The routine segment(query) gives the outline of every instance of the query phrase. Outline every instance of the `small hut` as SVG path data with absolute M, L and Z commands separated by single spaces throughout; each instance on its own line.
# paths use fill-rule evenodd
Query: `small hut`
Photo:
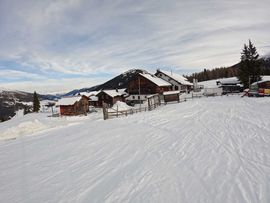
M 99 97 L 98 98 L 98 106 L 101 107 L 102 107 L 103 103 L 105 103 L 109 105 L 110 106 L 112 106 L 118 101 L 124 102 L 125 101 L 125 97 L 127 94 L 124 90 L 126 89 L 116 89 L 114 90 L 103 90 L 95 96 Z
M 83 95 L 84 96 L 77 96 L 61 98 L 57 103 L 57 104 L 55 105 L 60 107 L 60 114 L 62 115 L 71 116 L 85 114 L 89 111 L 89 98 Z
M 180 91 L 166 91 L 168 92 L 163 92 L 164 100 L 165 104 L 169 102 L 180 102 Z

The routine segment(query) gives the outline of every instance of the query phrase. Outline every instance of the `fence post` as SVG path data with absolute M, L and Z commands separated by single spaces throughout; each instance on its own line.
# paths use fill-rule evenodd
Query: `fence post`
M 148 105 L 149 111 L 151 111 L 150 107 L 151 109 L 150 104 L 150 98 L 146 99 L 148 100 Z
M 118 116 L 118 104 L 117 106 L 117 118 Z
M 108 119 L 108 111 L 107 111 L 105 103 L 103 103 L 102 106 L 103 110 L 103 114 L 104 120 Z

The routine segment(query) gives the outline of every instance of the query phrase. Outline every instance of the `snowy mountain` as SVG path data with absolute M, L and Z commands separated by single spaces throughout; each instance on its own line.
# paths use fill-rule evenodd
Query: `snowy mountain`
M 28 106 L 32 105 L 33 97 L 33 93 L 29 93 L 27 92 L 10 90 L 2 88 L 1 87 L 0 94 L 0 122 L 14 116 L 16 111 L 20 109 L 22 109 L 26 106 Z M 51 100 L 55 99 L 57 97 L 53 95 L 39 95 L 39 98 L 42 100 L 46 99 Z
M 267 56 L 262 56 L 260 59 L 262 64 L 261 67 L 262 71 L 264 71 L 267 72 L 262 74 L 269 75 L 270 73 L 270 56 L 266 55 Z M 240 66 L 240 61 L 239 63 L 232 65 L 234 66 L 228 67 L 230 68 L 234 68 L 238 69 Z
M 116 88 L 120 89 L 127 88 L 127 86 L 130 80 L 131 80 L 139 73 L 149 73 L 145 70 L 141 69 L 131 69 L 121 74 L 106 82 L 100 85 L 95 86 L 90 88 L 85 88 L 77 90 L 73 90 L 65 95 L 68 96 L 73 95 L 79 92 L 96 91 L 104 89 L 116 89 Z

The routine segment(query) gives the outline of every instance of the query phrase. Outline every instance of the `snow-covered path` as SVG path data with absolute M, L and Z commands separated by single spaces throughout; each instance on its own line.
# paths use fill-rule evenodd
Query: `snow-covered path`
M 93 120 L 83 119 L 78 123 L 64 127 L 51 129 L 39 132 L 38 136 L 24 137 L 0 142 L 0 192 L 1 202 L 253 202 L 270 202 L 270 98 L 240 98 L 236 96 L 224 97 L 206 98 L 191 100 L 184 103 L 167 105 L 151 112 L 142 113 L 127 117 L 104 121 L 100 119 Z

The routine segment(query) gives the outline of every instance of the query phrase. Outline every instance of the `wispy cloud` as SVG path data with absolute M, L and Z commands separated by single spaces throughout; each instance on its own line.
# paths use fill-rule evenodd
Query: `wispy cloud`
M 256 2 L 252 0 L 227 1 L 201 0 L 180 1 L 172 0 L 165 1 L 157 0 L 142 0 L 136 1 L 130 0 L 106 1 L 92 0 L 40 1 L 0 0 L 0 72 L 10 68 L 6 61 L 12 61 L 18 64 L 17 68 L 12 67 L 12 70 L 29 72 L 41 75 L 49 80 L 54 73 L 60 75 L 64 79 L 66 75 L 86 75 L 107 73 L 112 74 L 117 74 L 131 67 L 145 67 L 151 71 L 158 67 L 174 68 L 182 73 L 186 69 L 186 73 L 205 68 L 211 68 L 230 65 L 238 62 L 242 46 L 248 39 L 252 39 L 261 55 L 269 53 L 270 37 L 269 39 L 270 27 L 269 14 L 270 2 L 266 0 Z

